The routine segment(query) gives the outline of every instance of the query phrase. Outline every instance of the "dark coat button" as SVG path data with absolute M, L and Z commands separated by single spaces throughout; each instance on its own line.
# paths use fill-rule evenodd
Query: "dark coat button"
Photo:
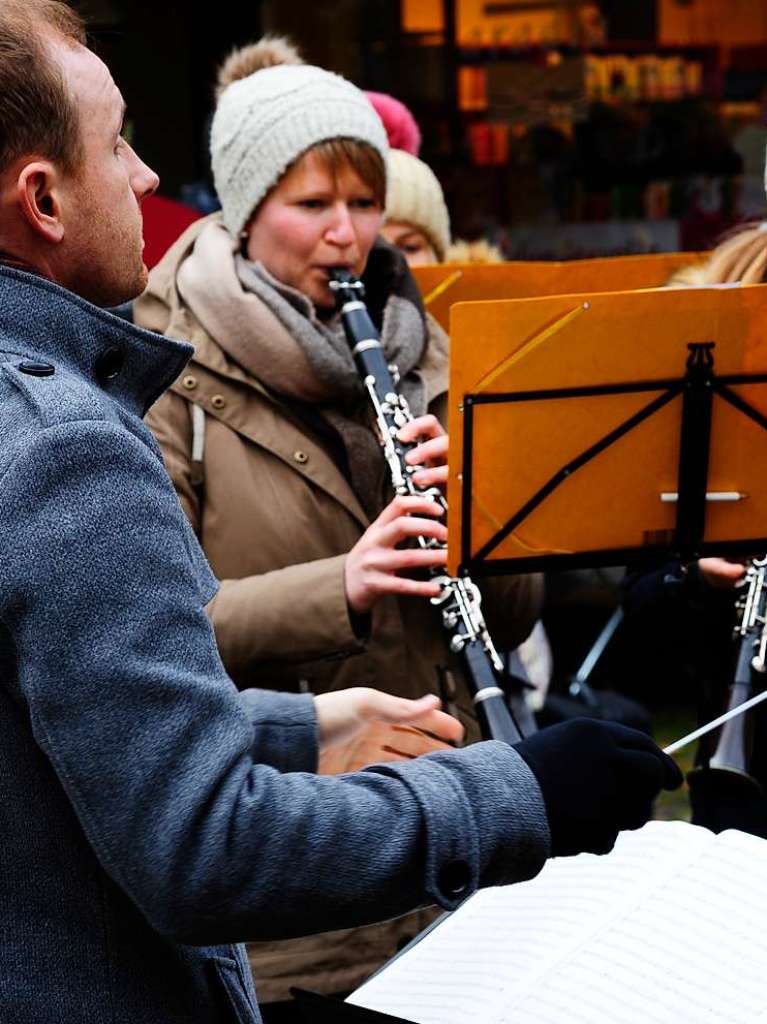
M 125 354 L 120 348 L 109 348 L 99 355 L 96 361 L 95 368 L 96 377 L 102 383 L 108 382 L 113 380 L 119 375 L 123 368 L 125 360 Z
M 458 899 L 467 892 L 471 881 L 471 874 L 468 864 L 462 860 L 452 860 L 443 865 L 439 871 L 438 878 L 439 889 L 450 899 Z
M 24 361 L 18 364 L 19 371 L 28 375 L 40 377 L 47 377 L 54 374 L 55 370 L 54 365 L 44 362 Z

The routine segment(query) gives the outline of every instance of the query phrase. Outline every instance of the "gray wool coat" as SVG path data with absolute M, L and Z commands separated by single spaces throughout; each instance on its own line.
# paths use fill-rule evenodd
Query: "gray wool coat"
M 256 1022 L 260 1020 L 241 940 L 281 938 L 367 923 L 434 901 L 450 910 L 478 886 L 530 878 L 549 854 L 549 836 L 540 789 L 524 761 L 509 747 L 494 742 L 338 777 L 316 777 L 316 721 L 311 697 L 253 690 L 237 692 L 221 665 L 205 608 L 216 586 L 166 475 L 159 451 L 140 417 L 181 369 L 191 349 L 121 321 L 45 280 L 8 268 L 0 268 L 0 723 L 0 1018 L 9 1024 Z

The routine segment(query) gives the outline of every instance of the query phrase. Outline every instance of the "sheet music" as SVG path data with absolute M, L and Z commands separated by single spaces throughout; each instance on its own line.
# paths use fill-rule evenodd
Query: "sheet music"
M 584 1024 L 609 1018 L 612 1024 L 678 1024 L 682 1021 L 694 1021 L 698 1024 L 742 1024 L 753 1019 L 767 1020 L 767 847 L 763 840 L 737 832 L 726 832 L 687 869 L 663 883 L 626 916 L 614 922 L 546 976 L 546 982 L 497 1019 L 499 1024 Z
M 470 1018 L 499 1023 L 508 1019 L 512 1010 L 515 1023 L 522 1020 L 516 1009 L 530 992 L 533 999 L 554 967 L 572 956 L 584 944 L 592 944 L 614 919 L 627 915 L 630 910 L 704 852 L 716 839 L 710 832 L 684 823 L 652 822 L 638 832 L 621 834 L 613 852 L 607 858 L 587 855 L 550 861 L 538 877 L 524 884 L 480 891 L 404 956 L 399 958 L 354 993 L 349 1002 L 401 1016 L 421 1024 L 458 1024 Z

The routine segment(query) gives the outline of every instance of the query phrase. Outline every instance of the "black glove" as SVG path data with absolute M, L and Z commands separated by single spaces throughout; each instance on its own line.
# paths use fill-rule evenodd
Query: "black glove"
M 620 830 L 640 828 L 650 817 L 653 800 L 661 789 L 675 789 L 683 782 L 682 773 L 671 757 L 663 753 L 647 735 L 622 725 L 583 718 L 545 728 L 514 746 L 535 774 L 543 795 L 550 827 L 553 856 L 573 855 L 581 852 L 606 853 L 611 850 Z

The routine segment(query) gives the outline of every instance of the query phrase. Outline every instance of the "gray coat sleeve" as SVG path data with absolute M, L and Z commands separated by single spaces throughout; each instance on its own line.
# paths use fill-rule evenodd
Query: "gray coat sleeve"
M 239 702 L 249 719 L 253 729 L 254 745 L 253 754 L 254 760 L 263 762 L 284 772 L 293 771 L 316 772 L 318 765 L 318 737 L 316 716 L 314 710 L 314 697 L 310 694 L 292 694 L 269 690 L 249 689 L 238 693 Z
M 0 615 L 16 646 L 19 693 L 38 743 L 52 763 L 88 839 L 104 867 L 158 930 L 189 944 L 285 937 L 372 922 L 434 900 L 450 909 L 480 884 L 507 882 L 534 876 L 548 854 L 549 838 L 541 794 L 529 769 L 513 749 L 494 742 L 337 778 L 279 771 L 264 763 L 264 754 L 290 766 L 312 763 L 317 751 L 307 705 L 276 702 L 257 714 L 258 693 L 240 697 L 222 668 L 204 605 L 210 596 L 193 567 L 199 556 L 159 457 L 146 441 L 109 422 L 79 422 L 40 429 L 1 480 Z M 460 893 L 449 881 L 464 876 Z

